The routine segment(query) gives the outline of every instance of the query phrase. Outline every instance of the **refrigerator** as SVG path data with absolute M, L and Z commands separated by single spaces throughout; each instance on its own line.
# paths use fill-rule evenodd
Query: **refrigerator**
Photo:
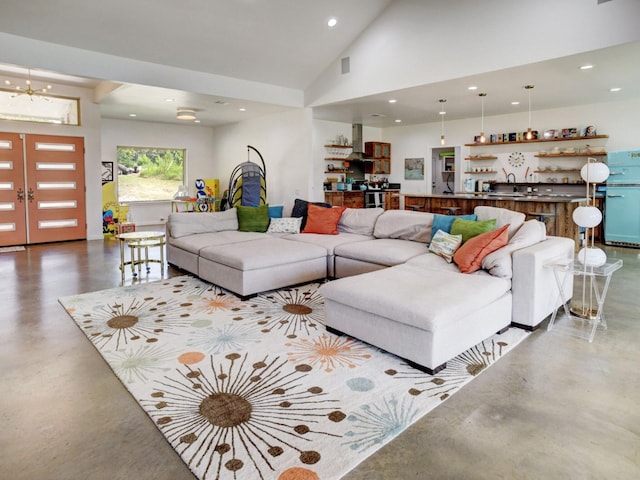
M 606 185 L 604 234 L 605 244 L 640 248 L 640 150 L 608 152 L 607 161 L 610 172 Z

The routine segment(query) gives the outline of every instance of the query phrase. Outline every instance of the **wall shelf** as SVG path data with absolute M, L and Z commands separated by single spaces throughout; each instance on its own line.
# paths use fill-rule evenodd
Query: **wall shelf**
M 546 158 L 569 157 L 581 157 L 602 156 L 607 155 L 607 152 L 599 151 L 601 152 L 582 153 L 584 152 L 568 153 L 560 153 L 538 154 L 534 155 L 535 157 L 542 158 Z
M 565 141 L 569 141 L 586 140 L 608 138 L 608 135 L 594 135 L 592 136 L 583 136 L 560 138 L 544 139 L 526 140 L 499 142 L 471 143 L 464 145 L 471 147 L 478 147 L 496 145 L 523 144 L 540 143 L 552 142 Z
M 479 156 L 475 157 L 465 157 L 465 160 L 473 161 L 486 160 L 495 160 L 499 157 L 495 156 Z

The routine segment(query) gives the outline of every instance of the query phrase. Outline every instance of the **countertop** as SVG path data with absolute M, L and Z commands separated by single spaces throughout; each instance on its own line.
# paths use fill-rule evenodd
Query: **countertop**
M 500 193 L 496 192 L 488 193 L 482 192 L 464 193 L 460 192 L 455 194 L 402 194 L 402 196 L 416 197 L 433 198 L 471 199 L 509 200 L 521 202 L 538 202 L 561 203 L 573 203 L 586 202 L 587 198 L 583 196 L 575 196 L 567 194 L 537 194 L 515 193 Z

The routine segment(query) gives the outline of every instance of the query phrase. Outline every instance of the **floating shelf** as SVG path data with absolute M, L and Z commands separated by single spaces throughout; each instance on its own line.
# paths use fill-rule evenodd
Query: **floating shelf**
M 578 152 L 574 153 L 559 153 L 541 154 L 537 154 L 533 156 L 541 158 L 546 158 L 569 157 L 583 157 L 598 156 L 602 156 L 607 155 L 607 152 L 604 152 L 600 152 L 582 153 Z
M 525 140 L 502 142 L 496 142 L 474 143 L 465 144 L 465 146 L 474 147 L 497 145 L 520 144 L 539 143 L 552 142 L 565 141 L 588 140 L 595 139 L 608 138 L 608 135 L 596 135 L 592 136 L 582 136 L 562 138 L 545 139 Z

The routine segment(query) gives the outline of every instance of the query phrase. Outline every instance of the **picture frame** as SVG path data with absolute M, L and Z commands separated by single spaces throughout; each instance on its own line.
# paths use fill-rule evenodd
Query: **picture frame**
M 557 130 L 553 129 L 548 129 L 543 131 L 543 138 L 546 139 L 553 139 L 557 137 Z
M 405 180 L 424 180 L 424 158 L 405 158 L 404 176 Z
M 571 127 L 573 128 L 563 128 L 562 131 L 562 138 L 571 138 L 576 137 L 578 136 L 578 132 L 577 128 Z
M 595 125 L 587 125 L 581 132 L 581 136 L 585 137 L 596 136 L 597 134 L 597 129 Z
M 101 179 L 102 185 L 103 185 L 109 182 L 113 182 L 113 162 L 101 162 L 102 166 L 101 171 Z

